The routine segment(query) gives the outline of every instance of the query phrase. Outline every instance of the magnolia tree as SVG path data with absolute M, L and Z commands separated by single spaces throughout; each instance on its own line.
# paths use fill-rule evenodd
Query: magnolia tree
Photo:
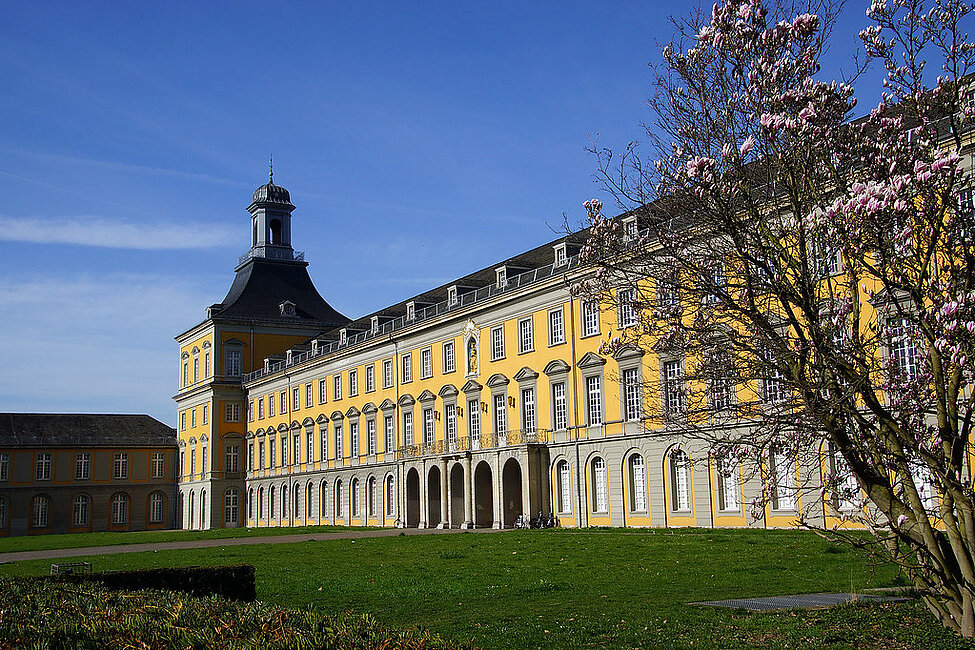
M 844 82 L 820 79 L 820 65 L 838 10 L 829 1 L 768 5 L 759 0 L 725 0 L 706 13 L 678 22 L 676 40 L 663 49 L 649 106 L 655 118 L 646 128 L 646 158 L 635 144 L 618 153 L 595 147 L 601 178 L 627 214 L 605 219 L 600 201 L 586 202 L 592 232 L 582 256 L 598 267 L 594 277 L 572 288 L 579 294 L 618 304 L 624 327 L 604 344 L 609 350 L 634 345 L 654 350 L 661 358 L 661 380 L 648 387 L 648 429 L 706 443 L 710 459 L 727 477 L 744 470 L 768 486 L 751 504 L 760 513 L 771 498 L 792 504 L 801 523 L 868 546 L 876 554 L 899 563 L 940 622 L 966 636 L 975 636 L 975 497 L 972 487 L 973 350 L 975 343 L 975 219 L 970 184 L 973 90 L 967 78 L 975 57 L 963 29 L 970 8 L 960 0 L 874 2 L 866 12 L 873 24 L 861 33 L 864 57 Z M 854 84 L 871 59 L 887 69 L 882 100 L 866 117 L 855 120 Z

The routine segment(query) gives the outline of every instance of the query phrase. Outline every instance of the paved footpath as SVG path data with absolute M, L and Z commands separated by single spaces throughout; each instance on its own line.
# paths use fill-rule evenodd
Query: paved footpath
M 232 538 L 208 539 L 100 546 L 43 550 L 0 553 L 0 563 L 34 560 L 155 551 L 207 548 L 263 544 L 282 544 L 312 541 L 320 541 L 398 536 L 404 534 L 408 536 L 436 534 L 453 534 L 469 532 L 483 533 L 496 532 L 494 529 L 461 530 L 457 529 L 368 529 L 346 531 L 331 533 L 311 533 L 288 535 L 273 535 Z

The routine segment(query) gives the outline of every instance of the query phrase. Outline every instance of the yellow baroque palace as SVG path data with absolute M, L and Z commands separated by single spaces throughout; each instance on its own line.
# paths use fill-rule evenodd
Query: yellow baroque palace
M 586 232 L 571 234 L 354 321 L 335 311 L 315 289 L 303 258 L 291 245 L 292 204 L 287 189 L 269 182 L 255 190 L 251 204 L 252 246 L 240 259 L 231 289 L 222 302 L 208 307 L 204 321 L 176 337 L 179 347 L 177 524 L 184 528 L 291 526 L 327 524 L 440 528 L 509 527 L 530 519 L 570 526 L 792 526 L 810 493 L 798 488 L 800 467 L 774 472 L 774 478 L 791 484 L 753 516 L 747 502 L 762 491 L 761 479 L 717 472 L 704 451 L 650 426 L 644 384 L 659 381 L 666 363 L 652 350 L 629 349 L 612 356 L 600 355 L 600 341 L 630 324 L 633 314 L 571 296 L 568 285 L 590 271 L 577 262 Z M 829 505 L 812 516 L 830 520 Z

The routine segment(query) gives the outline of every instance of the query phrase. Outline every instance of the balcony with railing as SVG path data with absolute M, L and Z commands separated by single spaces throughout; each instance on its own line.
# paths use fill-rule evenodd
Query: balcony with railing
M 535 429 L 533 430 L 514 430 L 501 433 L 487 432 L 478 437 L 462 437 L 451 440 L 438 440 L 433 442 L 402 446 L 396 450 L 396 459 L 399 460 L 429 456 L 435 456 L 506 447 L 512 447 L 520 445 L 546 443 L 551 442 L 552 436 L 551 430 L 545 429 Z

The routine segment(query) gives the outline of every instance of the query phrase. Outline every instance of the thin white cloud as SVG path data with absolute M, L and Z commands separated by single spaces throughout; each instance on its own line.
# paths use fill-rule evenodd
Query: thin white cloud
M 0 215 L 0 240 L 46 244 L 63 244 L 123 249 L 155 250 L 178 249 L 207 249 L 231 245 L 238 239 L 236 230 L 221 225 L 174 223 L 142 223 L 90 216 L 58 217 L 54 218 L 14 217 Z

